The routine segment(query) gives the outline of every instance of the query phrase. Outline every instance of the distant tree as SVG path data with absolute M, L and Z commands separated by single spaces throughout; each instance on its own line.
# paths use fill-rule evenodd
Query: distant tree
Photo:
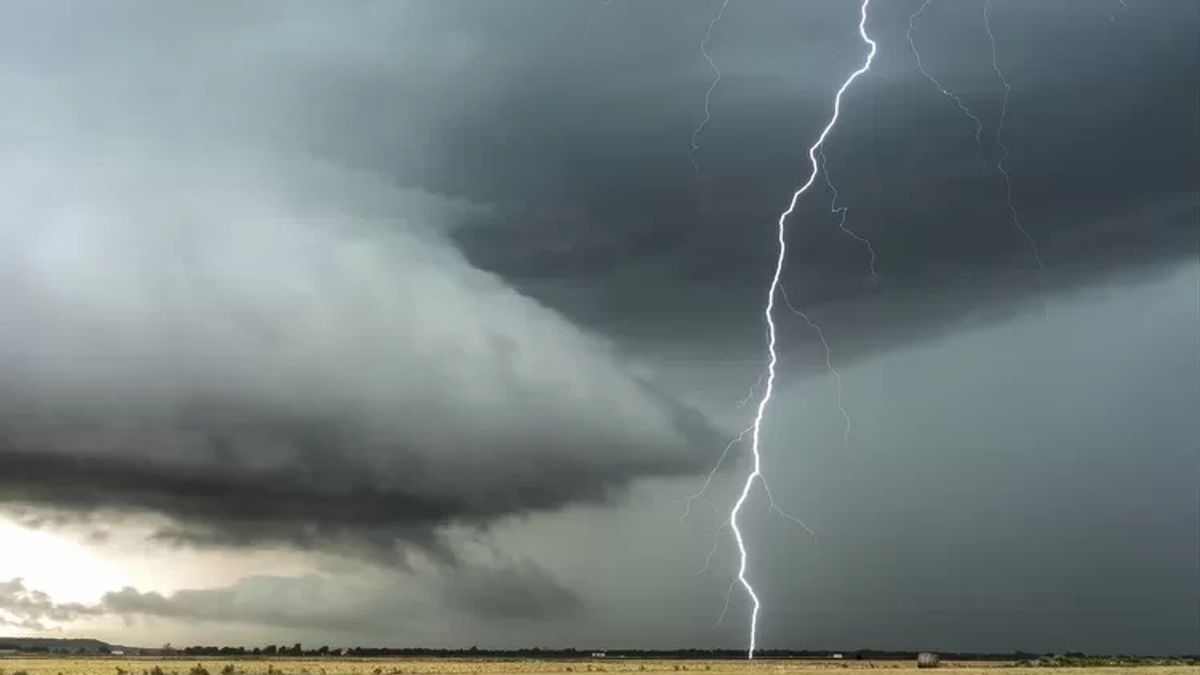
M 262 650 L 262 654 L 268 656 L 274 656 L 278 654 L 278 648 L 272 644 L 267 646 Z

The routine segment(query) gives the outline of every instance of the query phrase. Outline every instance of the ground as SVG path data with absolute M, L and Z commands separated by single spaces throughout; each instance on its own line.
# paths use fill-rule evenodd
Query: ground
M 573 661 L 557 660 L 413 659 L 356 659 L 344 658 L 310 659 L 128 658 L 25 658 L 0 658 L 0 675 L 153 675 L 156 665 L 162 675 L 277 675 L 403 675 L 512 674 L 626 672 L 670 673 L 679 672 L 704 672 L 726 675 L 779 673 L 829 675 L 829 671 L 845 669 L 887 669 L 890 675 L 917 675 L 915 664 L 905 661 L 795 661 L 758 660 L 752 661 L 654 660 L 610 658 Z M 954 670 L 956 675 L 1085 675 L 1089 673 L 1104 675 L 1200 675 L 1200 666 L 1132 666 L 1085 668 L 1036 668 L 1016 667 L 1004 662 L 944 662 L 940 668 Z M 921 670 L 919 675 L 929 675 L 929 670 Z

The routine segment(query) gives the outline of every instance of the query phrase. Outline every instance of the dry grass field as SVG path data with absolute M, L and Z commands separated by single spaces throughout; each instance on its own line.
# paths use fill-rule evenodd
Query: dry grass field
M 573 661 L 554 660 L 414 659 L 389 658 L 379 659 L 244 659 L 232 660 L 216 658 L 45 658 L 0 658 L 0 675 L 155 675 L 158 671 L 165 675 L 280 675 L 533 675 L 545 673 L 675 673 L 679 672 L 736 675 L 800 674 L 831 675 L 831 671 L 881 669 L 892 675 L 918 675 L 916 665 L 908 662 L 834 661 L 733 661 L 602 659 Z M 1080 668 L 1026 668 L 1000 662 L 943 662 L 940 668 L 952 670 L 958 675 L 1083 675 L 1090 672 L 1105 675 L 1200 675 L 1200 666 L 1147 666 Z M 929 670 L 922 670 L 919 675 L 929 675 Z

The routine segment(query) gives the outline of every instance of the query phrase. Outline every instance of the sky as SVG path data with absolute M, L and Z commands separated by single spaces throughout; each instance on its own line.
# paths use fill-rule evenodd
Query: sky
M 0 542 L 0 634 L 95 637 L 126 645 L 257 644 L 615 648 L 744 647 L 750 604 L 732 584 L 738 560 L 725 519 L 750 462 L 746 444 L 727 445 L 751 420 L 766 360 L 763 308 L 776 253 L 775 222 L 810 169 L 806 151 L 829 118 L 834 91 L 865 57 L 856 2 L 731 0 L 704 46 L 721 73 L 693 151 L 714 74 L 700 48 L 719 0 L 504 0 L 175 3 L 62 1 L 0 6 Z M 873 3 L 864 26 L 879 46 L 872 68 L 852 84 L 825 147 L 826 169 L 789 219 L 782 291 L 815 325 L 778 306 L 779 375 L 762 431 L 762 461 L 777 509 L 757 489 L 743 511 L 750 573 L 761 593 L 760 647 L 1200 653 L 1200 7 L 1189 0 L 991 0 L 996 63 L 1011 87 L 1006 107 L 979 1 L 887 1 Z M 909 36 L 927 72 L 981 121 L 977 125 L 917 67 Z

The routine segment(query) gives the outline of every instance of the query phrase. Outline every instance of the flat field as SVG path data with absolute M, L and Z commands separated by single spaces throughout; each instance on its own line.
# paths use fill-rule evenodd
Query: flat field
M 573 661 L 523 659 L 501 660 L 473 659 L 414 659 L 392 658 L 370 659 L 335 658 L 319 659 L 253 659 L 122 657 L 90 658 L 21 658 L 0 658 L 0 675 L 151 675 L 157 665 L 164 675 L 290 675 L 529 675 L 572 673 L 706 673 L 712 675 L 772 675 L 780 673 L 802 675 L 831 675 L 840 670 L 886 670 L 888 675 L 919 675 L 915 663 L 894 661 L 757 660 L 753 661 L 649 660 L 612 658 Z M 1079 668 L 1068 667 L 1058 668 L 1013 667 L 1006 662 L 943 662 L 939 670 L 952 670 L 957 675 L 1200 675 L 1200 666 L 1122 666 Z M 930 670 L 921 670 L 920 675 L 931 675 Z

